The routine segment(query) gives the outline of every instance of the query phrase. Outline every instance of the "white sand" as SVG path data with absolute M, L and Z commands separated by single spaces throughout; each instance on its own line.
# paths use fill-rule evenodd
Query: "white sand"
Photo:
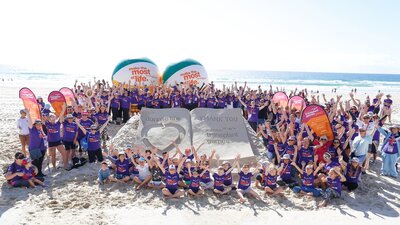
M 134 191 L 132 185 L 114 184 L 99 187 L 96 183 L 98 164 L 88 164 L 79 169 L 68 172 L 61 170 L 51 174 L 46 177 L 50 187 L 43 189 L 39 187 L 35 189 L 18 189 L 10 188 L 3 176 L 0 176 L 1 191 L 0 196 L 0 224 L 81 224 L 131 224 L 140 222 L 144 224 L 242 224 L 287 224 L 291 223 L 302 224 L 314 224 L 320 221 L 324 224 L 352 223 L 357 224 L 394 224 L 399 222 L 400 202 L 400 180 L 386 177 L 379 177 L 380 159 L 378 163 L 372 166 L 367 175 L 363 175 L 361 187 L 352 193 L 343 192 L 342 197 L 333 201 L 331 205 L 319 210 L 317 206 L 320 200 L 297 197 L 289 189 L 285 193 L 285 197 L 266 198 L 267 204 L 259 203 L 252 199 L 243 205 L 238 203 L 236 194 L 219 198 L 210 193 L 203 197 L 195 200 L 185 197 L 179 200 L 163 200 L 160 191 Z M 19 87 L 13 86 L 1 86 L 0 103 L 2 107 L 0 111 L 0 164 L 2 168 L 12 162 L 14 153 L 19 149 L 19 142 L 15 126 L 18 112 L 22 105 L 18 97 Z M 397 108 L 400 101 L 400 96 L 392 96 Z M 110 134 L 115 135 L 118 127 L 111 125 Z M 399 113 L 396 109 L 393 121 L 398 123 Z M 40 93 L 50 93 L 50 88 L 41 88 Z M 123 143 L 127 140 L 119 139 L 115 145 Z

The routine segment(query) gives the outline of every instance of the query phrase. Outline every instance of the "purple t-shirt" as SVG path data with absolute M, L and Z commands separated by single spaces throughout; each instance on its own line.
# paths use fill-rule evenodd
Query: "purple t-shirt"
M 169 98 L 165 97 L 161 99 L 161 104 L 162 102 L 161 106 L 162 104 L 162 108 L 170 108 L 171 106 L 171 102 Z
M 198 108 L 205 108 L 207 105 L 207 100 L 204 98 L 200 97 L 198 106 L 200 107 Z
M 25 180 L 29 180 L 33 178 L 34 176 L 34 170 L 32 166 L 28 168 L 24 167 L 23 166 L 23 171 L 22 171 L 24 174 L 22 178 Z
M 251 179 L 253 175 L 251 172 L 248 172 L 246 175 L 242 170 L 239 174 L 239 177 L 238 188 L 242 190 L 245 190 L 249 188 L 251 184 Z
M 69 123 L 68 121 L 64 121 L 63 124 L 63 141 L 71 142 L 74 141 L 75 136 L 79 129 L 76 123 L 75 122 Z
M 60 131 L 61 127 L 61 123 L 58 121 L 55 123 L 54 124 L 47 121 L 45 123 L 48 133 L 47 134 L 47 141 L 50 142 L 56 142 L 61 140 Z
M 285 151 L 284 149 L 285 153 L 283 154 L 288 154 L 290 155 L 290 159 L 293 160 L 295 151 L 294 145 L 292 145 L 286 144 L 285 147 Z
M 330 146 L 327 151 L 329 154 L 330 152 L 331 158 L 331 160 L 335 162 L 338 162 L 339 159 L 338 158 L 337 150 L 332 146 Z
M 198 177 L 191 176 L 193 177 L 190 177 L 190 183 L 189 188 L 193 191 L 197 192 L 199 190 L 200 184 L 200 179 L 199 175 Z
M 224 190 L 225 175 L 223 175 L 221 176 L 216 173 L 213 174 L 214 182 L 214 188 L 221 191 Z
M 310 161 L 313 162 L 314 160 L 314 149 L 311 147 L 306 148 L 302 147 L 301 147 L 299 151 L 299 159 L 298 161 L 300 165 L 303 160 L 307 165 Z
M 30 150 L 35 149 L 40 149 L 42 152 L 46 150 L 46 147 L 44 143 L 44 138 L 45 136 L 43 132 L 39 130 L 38 131 L 34 125 L 33 127 L 29 129 L 30 133 L 30 137 L 29 148 Z
M 120 106 L 120 96 L 116 96 L 118 97 L 114 97 L 111 101 L 110 106 L 112 108 L 119 108 Z
M 397 154 L 398 152 L 398 148 L 396 140 L 396 136 L 392 134 L 389 138 L 386 144 L 383 146 L 382 151 L 387 154 Z
M 227 172 L 230 168 L 228 170 L 224 170 L 225 174 L 224 183 L 224 185 L 229 186 L 233 183 L 233 180 L 231 172 L 227 173 Z
M 105 124 L 108 118 L 109 114 L 106 112 L 98 112 L 100 113 L 96 113 L 95 116 L 99 125 L 101 125 Z
M 120 100 L 122 110 L 123 109 L 130 109 L 131 97 L 129 96 L 122 96 Z
M 248 106 L 248 121 L 251 122 L 258 122 L 258 118 L 259 108 L 257 107 L 252 107 Z
M 10 174 L 17 173 L 22 172 L 22 174 L 25 168 L 24 166 L 20 166 L 14 162 L 15 163 L 13 163 L 9 166 L 7 171 L 10 172 L 12 173 Z M 20 176 L 15 176 L 15 177 L 8 181 L 11 184 L 16 181 L 22 179 L 22 177 Z
M 342 186 L 342 184 L 340 180 L 340 177 L 338 176 L 334 179 L 332 179 L 329 175 L 327 178 L 328 187 L 334 189 L 332 190 L 336 190 L 339 194 L 341 194 Z
M 216 104 L 216 102 L 215 98 L 211 97 L 213 98 L 208 98 L 207 101 L 207 108 L 214 108 Z
M 205 171 L 204 174 L 201 176 L 200 181 L 204 183 L 207 183 L 211 181 L 210 173 L 207 169 L 206 173 Z
M 89 131 L 91 126 L 92 125 L 94 124 L 92 120 L 88 119 L 86 120 L 80 120 L 81 127 L 82 126 L 87 130 L 85 131 Z M 82 130 L 80 128 L 78 134 L 78 139 L 80 139 L 84 137 L 85 136 Z
M 264 184 L 266 187 L 270 187 L 271 189 L 275 189 L 277 186 L 277 177 L 278 177 L 277 175 L 273 176 L 272 175 L 268 173 L 268 174 L 264 179 Z
M 219 108 L 225 108 L 226 106 L 226 101 L 224 97 L 222 97 L 218 99 L 217 106 Z
M 345 172 L 346 181 L 352 183 L 358 183 L 359 177 L 362 171 L 362 169 L 359 165 L 357 168 L 354 168 L 349 162 L 346 167 L 346 174 Z
M 119 158 L 115 163 L 116 167 L 116 174 L 121 175 L 129 175 L 129 173 L 130 161 L 127 159 L 125 159 L 121 162 Z
M 331 169 L 335 167 L 340 166 L 340 164 L 338 162 L 332 161 L 330 163 L 326 163 L 324 167 L 325 171 L 327 172 Z
M 87 150 L 90 151 L 95 151 L 101 148 L 100 137 L 100 132 L 98 131 L 96 131 L 95 134 L 90 133 L 92 132 L 87 132 L 88 148 Z
M 170 189 L 175 190 L 178 188 L 179 175 L 178 173 L 170 174 L 169 171 L 166 171 L 165 174 L 165 178 L 166 188 Z
M 290 164 L 285 164 L 284 163 L 283 168 L 281 172 L 281 175 L 280 176 L 283 181 L 288 180 L 292 179 L 291 178 L 292 165 Z
M 309 176 L 306 172 L 303 172 L 302 179 L 302 185 L 306 187 L 314 187 L 314 180 L 315 178 L 313 173 L 312 172 Z
M 187 167 L 184 167 L 182 170 L 183 175 L 183 179 L 186 181 L 189 181 L 190 180 L 189 171 Z M 194 167 L 191 167 L 191 172 L 192 174 L 195 169 Z

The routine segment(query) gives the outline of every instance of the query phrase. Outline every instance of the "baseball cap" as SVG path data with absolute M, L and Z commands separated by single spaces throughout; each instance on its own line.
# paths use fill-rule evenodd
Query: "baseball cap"
M 119 151 L 118 153 L 118 157 L 120 155 L 124 155 L 125 157 L 125 152 L 123 151 Z
M 40 119 L 36 119 L 33 124 L 34 124 L 34 125 L 39 123 L 42 124 L 42 121 Z
M 82 113 L 82 116 L 88 116 L 88 111 L 87 113 L 86 111 Z
M 290 159 L 290 155 L 288 154 L 284 154 L 282 158 L 283 159 Z
M 141 157 L 140 156 L 139 161 L 144 162 L 145 160 L 145 158 L 143 157 Z
M 67 114 L 65 118 L 68 119 L 74 118 L 75 117 L 71 114 Z
M 169 165 L 168 169 L 169 168 L 171 170 L 175 170 L 176 169 L 175 165 Z
M 97 126 L 94 124 L 90 126 L 90 129 L 97 129 Z
M 26 113 L 25 109 L 21 109 L 20 112 L 20 114 L 25 113 Z
M 21 152 L 17 152 L 15 155 L 15 159 L 24 159 L 25 157 L 26 156 L 22 153 Z

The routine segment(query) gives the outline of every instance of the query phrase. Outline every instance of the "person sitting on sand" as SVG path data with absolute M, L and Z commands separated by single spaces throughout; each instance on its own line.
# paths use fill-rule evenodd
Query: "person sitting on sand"
M 304 168 L 300 168 L 293 162 L 292 161 L 292 165 L 299 171 L 302 176 L 302 186 L 296 186 L 292 189 L 295 193 L 306 194 L 310 194 L 315 197 L 319 197 L 321 195 L 321 191 L 320 190 L 315 188 L 314 184 L 314 180 L 319 170 L 322 169 L 323 165 L 324 164 L 320 164 L 313 172 L 313 165 L 310 164 L 305 166 L 305 171 Z
M 185 162 L 184 166 L 181 172 L 182 177 L 179 182 L 178 184 L 179 186 L 184 188 L 188 188 L 190 183 L 190 176 L 189 170 L 192 170 L 192 174 L 195 169 L 195 167 L 193 167 L 194 163 L 191 159 L 187 158 Z
M 248 194 L 253 197 L 260 201 L 264 202 L 262 198 L 252 189 L 251 184 L 251 180 L 254 175 L 250 170 L 250 168 L 249 164 L 244 164 L 241 169 L 239 162 L 240 156 L 239 154 L 236 158 L 236 166 L 239 172 L 238 175 L 239 175 L 239 179 L 236 191 L 239 197 L 239 202 L 243 203 L 247 201 L 247 198 L 244 197 L 245 194 Z M 258 169 L 260 165 L 258 164 L 256 169 L 254 170 L 257 174 L 258 173 Z
M 264 187 L 265 194 L 266 194 L 272 197 L 273 196 L 275 196 L 283 192 L 284 188 L 277 185 L 278 173 L 278 171 L 275 165 L 271 164 L 268 169 L 268 170 L 265 171 L 265 174 L 263 179 Z
M 346 179 L 346 180 L 343 184 L 343 189 L 347 189 L 348 191 L 352 191 L 356 189 L 359 185 L 358 184 L 360 179 L 359 179 L 362 172 L 367 170 L 369 165 L 369 159 L 371 155 L 368 155 L 367 158 L 366 162 L 364 166 L 361 165 L 358 158 L 354 157 L 350 160 L 350 163 L 346 163 L 343 159 L 344 158 L 340 158 L 340 161 L 341 167 L 344 172 Z
M 158 160 L 156 160 L 156 162 L 163 173 L 165 177 L 165 179 L 166 187 L 162 189 L 163 196 L 166 198 L 178 198 L 184 195 L 184 190 L 178 188 L 179 174 L 181 170 L 183 164 L 185 160 L 185 156 L 179 163 L 178 168 L 175 167 L 175 165 L 169 165 L 169 166 L 168 170 L 164 169 L 160 164 Z
M 157 156 L 153 153 L 151 160 L 149 162 L 149 169 L 151 173 L 151 179 L 148 185 L 150 187 L 148 188 L 157 189 L 161 189 L 165 188 L 165 185 L 163 181 L 162 180 L 163 178 L 162 173 L 163 173 L 156 162 L 158 160 Z M 168 159 L 168 154 L 165 154 L 162 162 L 161 165 L 165 165 L 165 163 Z
M 279 155 L 277 155 L 278 161 L 281 161 L 280 166 L 278 169 L 279 178 L 278 183 L 281 186 L 286 186 L 293 187 L 298 184 L 297 183 L 293 178 L 293 174 L 292 169 L 293 171 L 293 167 L 291 164 L 290 155 L 288 154 L 284 154 L 282 158 L 282 162 Z
M 341 195 L 342 186 L 342 182 L 346 182 L 346 177 L 341 173 L 340 168 L 341 167 L 337 167 L 330 169 L 330 170 L 327 177 L 322 178 L 322 182 L 327 182 L 328 186 L 328 188 L 322 192 L 322 196 L 324 200 L 321 202 L 319 206 L 322 207 L 326 206 L 329 201 L 334 198 L 339 198 Z
M 193 170 L 190 168 L 192 167 L 190 163 L 188 166 L 188 171 L 190 179 L 189 187 L 187 193 L 192 196 L 200 196 L 204 194 L 204 190 L 203 189 L 200 185 L 200 178 L 201 176 L 196 168 Z M 205 172 L 204 170 L 203 172 Z
M 219 166 L 217 172 L 213 174 L 214 184 L 214 188 L 213 192 L 218 195 L 224 195 L 228 193 L 232 190 L 232 187 L 230 186 L 225 186 L 224 184 L 226 176 L 226 174 L 223 166 Z
M 23 174 L 24 169 L 23 160 L 25 160 L 25 156 L 22 152 L 17 152 L 15 155 L 15 161 L 11 164 L 9 166 L 5 175 L 5 177 L 8 183 L 9 184 L 13 187 L 24 187 L 29 188 L 30 186 L 29 182 L 26 180 L 22 179 L 24 172 Z
M 134 182 L 138 184 L 139 185 L 135 188 L 138 190 L 147 185 L 151 179 L 151 172 L 150 174 L 148 159 L 145 157 L 140 157 L 139 160 L 139 164 L 135 164 L 135 166 L 139 173 L 138 172 L 138 176 L 135 176 L 133 179 Z
M 212 179 L 211 180 L 210 165 L 208 161 L 202 161 L 202 165 L 200 167 L 200 183 L 201 187 L 205 190 L 210 189 L 208 190 L 212 190 L 214 186 L 214 183 Z
M 45 187 L 44 180 L 43 178 L 38 179 L 35 176 L 37 172 L 37 168 L 32 165 L 32 160 L 29 158 L 28 158 L 23 161 L 24 168 L 23 171 L 23 175 L 22 177 L 23 179 L 28 181 L 31 188 L 35 188 L 37 186 L 35 185 L 40 185 L 44 187 Z
M 129 170 L 131 163 L 129 159 L 127 159 L 124 151 L 120 151 L 119 153 L 118 151 L 118 159 L 114 162 L 115 168 L 115 173 L 114 177 L 110 177 L 110 180 L 114 182 L 117 182 L 126 183 L 130 181 L 130 177 L 129 174 L 130 174 Z
M 110 174 L 111 174 L 110 170 L 106 161 L 104 161 L 101 163 L 101 167 L 98 172 L 98 183 L 101 185 L 108 183 L 111 181 L 111 177 Z

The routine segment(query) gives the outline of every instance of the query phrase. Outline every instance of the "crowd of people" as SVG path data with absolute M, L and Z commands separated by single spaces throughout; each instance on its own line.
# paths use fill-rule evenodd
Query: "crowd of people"
M 160 189 L 166 198 L 178 198 L 186 193 L 191 196 L 200 196 L 209 190 L 220 196 L 236 192 L 240 202 L 245 202 L 248 196 L 264 201 L 257 188 L 270 197 L 282 195 L 284 190 L 289 188 L 300 195 L 307 195 L 324 198 L 321 205 L 325 205 L 330 199 L 340 197 L 343 189 L 352 191 L 360 185 L 360 178 L 376 160 L 379 152 L 382 158 L 381 174 L 385 176 L 398 177 L 397 162 L 399 157 L 400 137 L 398 125 L 390 125 L 386 131 L 382 124 L 390 123 L 393 104 L 390 96 L 379 93 L 373 98 L 357 99 L 352 91 L 346 100 L 341 96 L 327 100 L 325 94 L 309 94 L 306 89 L 287 93 L 289 97 L 296 95 L 301 96 L 307 104 L 317 104 L 323 106 L 329 118 L 334 135 L 331 141 L 327 136 L 317 136 L 311 128 L 301 122 L 301 111 L 289 105 L 284 107 L 272 101 L 274 93 L 282 90 L 273 87 L 252 89 L 245 84 L 239 87 L 236 82 L 232 85 L 218 88 L 212 83 L 199 87 L 182 84 L 138 87 L 130 84 L 111 85 L 103 80 L 93 84 L 75 83 L 74 87 L 75 101 L 72 105 L 66 105 L 59 116 L 50 111 L 51 107 L 40 97 L 36 98 L 42 113 L 41 120 L 31 121 L 29 109 L 22 109 L 17 123 L 21 145 L 21 152 L 16 153 L 14 162 L 9 166 L 6 178 L 11 186 L 18 187 L 33 187 L 43 184 L 44 176 L 42 166 L 44 157 L 49 154 L 53 170 L 63 167 L 66 171 L 86 163 L 101 162 L 101 167 L 98 172 L 98 183 L 103 184 L 110 182 L 133 182 L 138 190 L 144 188 Z M 265 161 L 256 163 L 256 168 L 248 164 L 240 164 L 240 154 L 232 162 L 224 161 L 220 166 L 218 150 L 210 150 L 210 155 L 197 155 L 198 149 L 202 147 L 186 146 L 183 153 L 176 142 L 174 151 L 160 153 L 158 149 L 150 146 L 147 150 L 136 146 L 127 145 L 125 149 L 116 149 L 112 146 L 107 146 L 108 134 L 107 129 L 108 123 L 123 124 L 128 121 L 133 112 L 140 112 L 142 107 L 155 108 L 214 108 L 218 109 L 241 108 L 244 116 L 266 147 Z M 56 150 L 62 155 L 60 165 L 56 165 Z M 237 170 L 238 180 L 234 182 L 232 172 Z M 380 146 L 381 135 L 384 141 Z

